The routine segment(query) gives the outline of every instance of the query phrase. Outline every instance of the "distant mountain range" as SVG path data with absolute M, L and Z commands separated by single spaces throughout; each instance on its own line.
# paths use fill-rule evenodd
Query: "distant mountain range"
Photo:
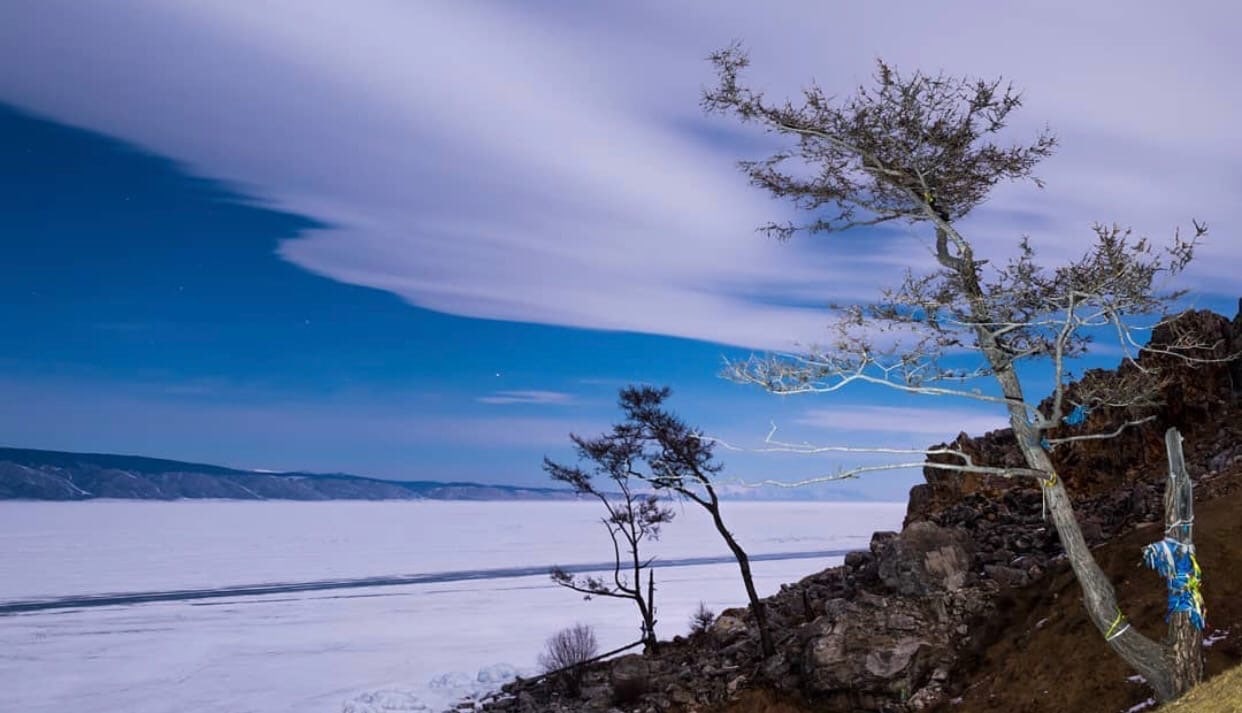
M 245 470 L 137 456 L 76 453 L 0 447 L 0 499 L 47 500 L 81 500 L 99 498 L 147 499 L 164 500 L 213 498 L 261 500 L 501 500 L 572 500 L 576 496 L 568 490 L 453 482 L 383 480 L 345 474 L 281 473 Z

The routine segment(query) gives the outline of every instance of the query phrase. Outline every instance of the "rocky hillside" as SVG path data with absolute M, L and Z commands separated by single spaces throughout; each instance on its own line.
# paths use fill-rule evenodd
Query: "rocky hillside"
M 707 633 L 668 642 L 657 657 L 624 656 L 589 671 L 582 700 L 568 700 L 549 682 L 513 685 L 487 711 L 725 711 L 731 713 L 974 711 L 1137 711 L 1149 693 L 1105 647 L 1083 611 L 1080 591 L 1066 565 L 1054 530 L 1042 519 L 1040 490 L 1022 482 L 963 477 L 929 469 L 911 494 L 905 526 L 900 533 L 875 533 L 869 549 L 849 554 L 844 564 L 788 585 L 766 602 L 779 653 L 765 660 L 758 656 L 757 635 L 746 609 L 726 610 Z M 1162 434 L 1171 425 L 1184 433 L 1187 464 L 1196 485 L 1196 537 L 1205 574 L 1210 642 L 1208 671 L 1212 674 L 1242 657 L 1242 576 L 1233 563 L 1242 560 L 1242 525 L 1235 515 L 1242 506 L 1242 379 L 1233 364 L 1223 362 L 1191 368 L 1172 365 L 1156 419 L 1116 439 L 1059 446 L 1052 454 L 1072 494 L 1083 528 L 1136 624 L 1158 638 L 1163 622 L 1163 586 L 1156 576 L 1136 566 L 1141 546 L 1160 537 L 1161 500 L 1167 469 Z M 1190 314 L 1189 323 L 1204 336 L 1214 338 L 1222 355 L 1242 349 L 1242 311 L 1234 321 L 1205 312 Z M 1019 462 L 1011 433 L 1000 431 L 973 438 L 961 434 L 955 443 L 989 464 Z M 1100 426 L 1120 415 L 1097 411 L 1085 427 Z
M 218 466 L 123 455 L 72 453 L 0 447 L 0 499 L 79 500 L 97 498 L 164 499 L 201 498 L 307 500 L 467 499 L 472 500 L 573 499 L 573 494 L 565 490 L 426 481 L 390 481 L 342 474 L 274 473 L 239 470 Z

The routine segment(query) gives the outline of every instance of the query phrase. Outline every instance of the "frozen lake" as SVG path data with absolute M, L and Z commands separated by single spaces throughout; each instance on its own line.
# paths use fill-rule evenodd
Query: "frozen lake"
M 72 503 L 0 502 L 0 606 L 49 607 L 0 615 L 0 685 L 7 710 L 34 713 L 74 711 L 241 713 L 339 713 L 346 708 L 364 712 L 379 691 L 398 709 L 419 710 L 455 695 L 485 667 L 497 664 L 531 673 L 546 636 L 577 621 L 593 624 L 604 650 L 636 640 L 638 623 L 629 602 L 606 599 L 586 600 L 549 582 L 546 567 L 606 562 L 612 550 L 595 503 L 364 502 L 98 501 Z M 826 552 L 865 548 L 872 530 L 898 529 L 905 507 L 899 504 L 726 502 L 725 519 L 751 554 L 774 558 L 753 564 L 761 594 L 840 561 Z M 701 599 L 716 611 L 745 602 L 739 578 L 705 513 L 687 506 L 648 552 L 656 556 L 658 631 L 664 639 L 686 631 L 688 618 Z M 145 603 L 72 602 L 108 594 L 123 602 L 155 594 Z M 267 584 L 261 596 L 236 591 Z

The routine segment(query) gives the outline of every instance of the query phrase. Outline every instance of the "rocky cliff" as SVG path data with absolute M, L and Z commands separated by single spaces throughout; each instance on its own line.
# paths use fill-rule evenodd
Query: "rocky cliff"
M 789 585 L 765 602 L 779 653 L 762 659 L 747 609 L 726 610 L 706 633 L 669 642 L 656 658 L 633 655 L 596 666 L 587 676 L 584 699 L 568 700 L 551 683 L 516 684 L 485 708 L 494 711 L 758 711 L 891 712 L 957 710 L 964 700 L 974 710 L 1092 710 L 1103 685 L 1088 672 L 1063 670 L 1046 652 L 1031 660 L 1021 648 L 1050 620 L 1060 621 L 1041 636 L 1063 630 L 1058 657 L 1110 658 L 1083 614 L 1077 587 L 1066 567 L 1055 531 L 1043 520 L 1040 490 L 1022 482 L 980 478 L 927 469 L 924 484 L 913 488 L 903 531 L 874 534 L 869 550 L 850 553 L 843 564 Z M 1181 429 L 1196 494 L 1215 527 L 1203 540 L 1218 545 L 1215 557 L 1226 558 L 1230 509 L 1242 505 L 1242 384 L 1235 363 L 1223 361 L 1191 367 L 1146 354 L 1144 364 L 1162 363 L 1168 375 L 1154 419 L 1111 440 L 1076 442 L 1052 450 L 1059 474 L 1067 481 L 1089 543 L 1110 544 L 1108 571 L 1124 583 L 1138 560 L 1138 547 L 1125 538 L 1153 538 L 1150 525 L 1162 517 L 1162 489 L 1167 470 L 1162 434 L 1170 425 Z M 1190 313 L 1185 324 L 1212 342 L 1220 357 L 1242 350 L 1242 310 L 1233 321 L 1208 312 Z M 1002 430 L 974 438 L 962 433 L 954 443 L 986 464 L 1021 463 L 1011 432 Z M 1144 581 L 1146 615 L 1159 625 L 1162 589 L 1155 581 Z M 1208 608 L 1231 593 L 1232 577 L 1209 577 Z M 1111 700 L 1133 702 L 1143 687 L 1127 683 L 1117 674 Z M 1101 410 L 1093 413 L 1081 428 L 1101 430 L 1125 414 Z M 1033 668 L 1026 678 L 1015 668 L 987 669 L 992 656 L 1008 657 Z M 1083 383 L 1117 376 L 1121 372 L 1084 374 Z M 1057 684 L 1059 676 L 1087 682 L 1085 688 Z M 1092 668 L 1112 672 L 1120 660 Z M 1043 692 L 1028 690 L 1025 678 L 1038 683 Z M 1153 334 L 1156 345 L 1169 335 Z M 1043 611 L 1043 622 L 1030 618 Z

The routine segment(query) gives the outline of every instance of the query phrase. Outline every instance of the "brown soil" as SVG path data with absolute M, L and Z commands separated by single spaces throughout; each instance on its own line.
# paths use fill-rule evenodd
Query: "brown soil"
M 766 690 L 759 689 L 744 692 L 724 710 L 728 713 L 807 713 L 810 709 L 804 703 L 792 697 Z
M 1002 604 L 1004 619 L 995 623 L 1004 636 L 979 654 L 978 660 L 954 677 L 966 683 L 958 702 L 944 709 L 956 713 L 1007 711 L 1011 713 L 1121 712 L 1145 701 L 1152 694 L 1144 684 L 1127 679 L 1134 674 L 1107 647 L 1084 611 L 1080 588 L 1065 563 L 1029 587 L 1005 595 Z M 1230 633 L 1205 651 L 1208 677 L 1238 665 L 1242 658 L 1242 491 L 1197 505 L 1195 537 L 1199 560 L 1203 569 L 1208 635 Z M 1129 533 L 1097 549 L 1097 559 L 1116 586 L 1121 606 L 1135 626 L 1152 638 L 1164 637 L 1165 590 L 1156 574 L 1140 565 L 1140 547 L 1163 536 L 1156 524 Z

